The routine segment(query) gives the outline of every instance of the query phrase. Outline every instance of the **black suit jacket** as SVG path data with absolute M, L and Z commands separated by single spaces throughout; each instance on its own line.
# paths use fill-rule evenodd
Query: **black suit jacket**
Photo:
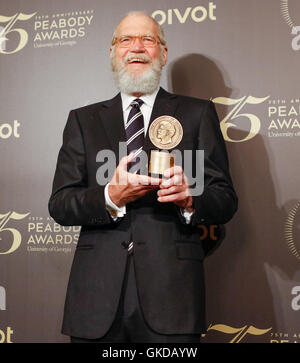
M 120 93 L 111 100 L 91 105 L 71 111 L 64 131 L 63 144 L 59 153 L 49 206 L 50 215 L 61 225 L 78 225 L 82 227 L 71 270 L 67 292 L 62 330 L 64 334 L 87 338 L 100 338 L 108 331 L 116 313 L 120 296 L 127 256 L 127 251 L 122 247 L 122 242 L 134 241 L 134 261 L 138 291 L 144 316 L 150 327 L 158 333 L 175 334 L 202 333 L 205 329 L 205 298 L 203 266 L 204 251 L 200 236 L 199 224 L 224 224 L 231 219 L 237 208 L 237 199 L 229 172 L 227 154 L 213 102 L 168 93 L 164 89 L 160 89 L 154 104 L 150 122 L 162 115 L 172 115 L 181 122 L 184 133 L 182 141 L 176 148 L 180 150 L 191 149 L 205 150 L 205 186 L 202 195 L 194 197 L 195 212 L 188 226 L 174 203 L 158 203 L 155 190 L 138 200 L 127 204 L 125 216 L 117 222 L 113 221 L 105 207 L 104 186 L 98 185 L 96 179 L 96 172 L 100 165 L 96 161 L 96 155 L 102 149 L 112 149 L 119 158 L 119 141 L 126 141 Z M 144 150 L 149 151 L 153 146 L 147 133 Z

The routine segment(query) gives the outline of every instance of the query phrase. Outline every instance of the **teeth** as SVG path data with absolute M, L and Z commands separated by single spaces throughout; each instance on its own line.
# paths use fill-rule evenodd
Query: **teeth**
M 130 58 L 129 63 L 135 62 L 139 62 L 144 63 L 144 61 L 142 59 L 134 58 L 135 59 L 131 59 Z

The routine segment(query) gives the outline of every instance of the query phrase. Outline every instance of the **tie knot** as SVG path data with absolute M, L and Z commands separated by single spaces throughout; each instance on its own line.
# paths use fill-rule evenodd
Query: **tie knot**
M 134 100 L 133 100 L 130 105 L 132 107 L 134 107 L 139 108 L 144 102 L 144 101 L 138 98 Z

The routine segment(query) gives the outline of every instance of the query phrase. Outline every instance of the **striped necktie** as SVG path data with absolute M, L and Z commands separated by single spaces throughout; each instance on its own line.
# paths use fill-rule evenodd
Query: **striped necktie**
M 144 143 L 144 120 L 143 115 L 139 107 L 144 103 L 142 99 L 136 99 L 130 103 L 131 108 L 125 128 L 127 140 L 127 146 L 128 156 L 131 152 L 135 152 L 135 158 L 141 151 L 143 147 Z M 134 165 L 138 163 L 139 159 L 140 158 L 136 158 L 136 161 L 132 162 L 128 167 L 130 168 Z

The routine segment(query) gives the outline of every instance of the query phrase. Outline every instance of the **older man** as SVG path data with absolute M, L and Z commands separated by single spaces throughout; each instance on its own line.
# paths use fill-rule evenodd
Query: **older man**
M 65 128 L 63 144 L 59 154 L 49 206 L 50 215 L 61 225 L 81 225 L 82 227 L 71 270 L 66 300 L 62 333 L 72 336 L 72 342 L 198 342 L 205 329 L 205 300 L 203 264 L 204 252 L 200 237 L 199 224 L 223 224 L 231 219 L 237 208 L 237 198 L 232 185 L 224 141 L 221 134 L 217 115 L 212 102 L 171 94 L 159 87 L 161 71 L 167 60 L 167 49 L 162 30 L 156 21 L 143 12 L 132 12 L 121 20 L 114 33 L 110 53 L 114 78 L 120 93 L 112 99 L 71 111 Z M 204 189 L 201 195 L 194 195 L 182 167 L 176 166 L 164 171 L 167 178 L 157 179 L 142 173 L 132 173 L 130 167 L 136 163 L 142 152 L 148 153 L 154 146 L 149 137 L 149 128 L 155 119 L 163 115 L 175 117 L 181 126 L 184 134 L 176 150 L 204 150 Z M 99 185 L 97 174 L 99 170 L 99 151 L 108 149 L 114 152 L 119 162 L 109 183 Z M 128 155 L 121 158 L 119 142 L 126 142 Z

